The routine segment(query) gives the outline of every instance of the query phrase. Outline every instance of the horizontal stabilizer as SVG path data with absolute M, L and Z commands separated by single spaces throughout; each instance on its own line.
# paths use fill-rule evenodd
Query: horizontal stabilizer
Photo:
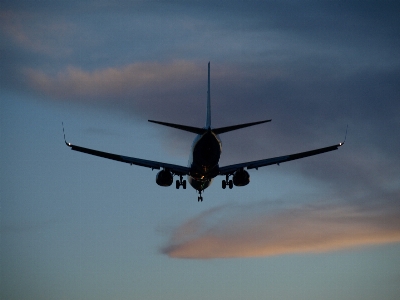
M 165 126 L 166 126 L 197 134 L 203 134 L 208 131 L 207 130 L 206 128 L 201 128 L 183 125 L 170 123 L 151 120 L 147 120 L 150 122 Z M 272 121 L 270 120 L 272 119 L 268 120 L 265 120 L 261 121 L 242 124 L 212 129 L 212 131 L 216 134 L 220 134 L 252 126 L 268 122 Z
M 237 130 L 243 128 L 260 124 L 268 122 L 272 121 L 270 120 L 272 119 L 268 120 L 267 120 L 255 122 L 242 124 L 225 127 L 218 128 L 211 130 L 216 134 L 220 134 L 225 133 L 231 131 Z
M 151 120 L 147 120 L 150 122 L 178 129 L 190 132 L 197 134 L 202 134 L 206 132 L 207 132 L 207 130 L 203 128 L 194 127 L 190 126 L 176 124 L 163 122 Z

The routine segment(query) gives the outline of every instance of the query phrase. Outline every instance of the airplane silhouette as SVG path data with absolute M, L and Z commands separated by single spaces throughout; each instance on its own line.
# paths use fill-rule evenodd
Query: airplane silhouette
M 226 177 L 222 182 L 222 189 L 229 187 L 231 190 L 234 186 L 244 186 L 250 183 L 250 174 L 245 170 L 256 169 L 266 166 L 285 162 L 336 150 L 343 145 L 346 139 L 342 142 L 338 144 L 326 147 L 299 153 L 259 160 L 241 163 L 220 167 L 219 162 L 222 149 L 222 144 L 218 135 L 224 133 L 235 130 L 268 122 L 272 120 L 266 120 L 218 128 L 211 128 L 211 121 L 210 83 L 210 61 L 208 64 L 208 80 L 206 126 L 201 128 L 150 120 L 147 121 L 154 123 L 198 134 L 193 142 L 189 160 L 187 167 L 183 166 L 119 155 L 86 148 L 72 144 L 66 141 L 64 132 L 64 140 L 67 146 L 73 150 L 134 165 L 161 170 L 157 173 L 156 180 L 157 184 L 164 187 L 173 185 L 173 176 L 179 176 L 179 180 L 176 180 L 176 188 L 179 189 L 181 185 L 186 190 L 186 181 L 182 177 L 186 175 L 191 186 L 199 193 L 198 200 L 199 202 L 203 201 L 202 193 L 211 183 L 216 176 L 220 175 Z

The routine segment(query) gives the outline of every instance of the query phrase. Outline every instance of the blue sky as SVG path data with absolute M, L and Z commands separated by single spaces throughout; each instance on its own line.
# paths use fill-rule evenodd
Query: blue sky
M 0 248 L 1 278 L 0 298 L 7 299 L 398 299 L 400 294 L 400 129 L 398 115 L 400 108 L 400 5 L 395 1 L 156 1 L 44 1 L 3 1 L 0 10 L 1 230 Z M 272 118 L 270 123 L 221 135 L 223 146 L 221 165 L 278 156 L 335 144 L 343 140 L 347 123 L 349 127 L 346 145 L 335 152 L 250 171 L 251 183 L 246 187 L 222 190 L 220 177 L 204 192 L 204 203 L 198 203 L 196 191 L 159 187 L 155 182 L 156 171 L 73 152 L 64 144 L 61 122 L 64 122 L 67 140 L 77 145 L 125 155 L 183 165 L 187 162 L 194 135 L 146 122 L 151 119 L 200 127 L 205 123 L 208 60 L 211 64 L 212 124 L 217 127 Z

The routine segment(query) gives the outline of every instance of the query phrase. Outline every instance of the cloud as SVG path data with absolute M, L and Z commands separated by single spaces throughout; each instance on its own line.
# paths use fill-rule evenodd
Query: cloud
M 167 88 L 178 84 L 178 82 L 195 80 L 199 73 L 198 67 L 194 63 L 182 61 L 178 62 L 169 64 L 153 63 L 139 63 L 133 64 L 119 68 L 110 68 L 102 69 L 91 72 L 83 70 L 79 68 L 69 66 L 64 71 L 60 71 L 56 76 L 48 75 L 43 72 L 32 69 L 27 69 L 26 74 L 33 88 L 50 96 L 57 98 L 68 98 L 77 97 L 80 99 L 84 97 L 91 98 L 117 98 L 126 97 L 132 92 L 142 89 L 157 89 L 160 84 Z
M 317 253 L 367 245 L 371 245 L 400 242 L 400 212 L 399 207 L 395 205 L 378 208 L 374 207 L 348 205 L 334 205 L 308 204 L 296 207 L 279 209 L 272 207 L 269 202 L 244 205 L 230 205 L 218 207 L 205 212 L 189 220 L 174 230 L 166 246 L 161 249 L 162 253 L 175 258 L 206 259 L 218 258 L 257 257 L 297 253 Z M 398 200 L 399 194 L 393 196 Z
M 198 114 L 197 111 L 205 111 L 205 104 L 207 85 L 207 61 L 201 62 L 181 60 L 164 62 L 139 62 L 117 67 L 100 68 L 93 71 L 88 71 L 78 67 L 70 66 L 54 74 L 33 68 L 25 68 L 24 77 L 31 92 L 35 93 L 52 101 L 60 101 L 77 102 L 106 107 L 111 107 L 117 110 L 136 115 L 140 114 L 155 117 L 168 117 L 175 120 L 178 115 L 181 122 L 196 122 L 203 125 L 204 114 Z M 260 74 L 260 70 L 244 70 L 235 65 L 222 65 L 214 64 L 212 71 L 212 85 L 216 87 L 215 93 L 219 99 L 222 90 L 228 91 L 222 100 L 215 103 L 233 102 L 233 99 L 228 99 L 232 94 L 232 90 L 239 90 L 239 85 L 250 86 L 253 78 Z M 264 81 L 283 76 L 279 71 L 273 70 L 266 72 L 262 70 Z
M 181 122 L 188 121 L 190 113 L 188 109 L 199 110 L 205 107 L 205 100 L 207 71 L 206 63 L 200 65 L 194 62 L 181 60 L 163 63 L 153 62 L 140 62 L 118 67 L 101 68 L 93 71 L 87 71 L 81 68 L 70 66 L 54 74 L 46 73 L 41 70 L 29 68 L 25 70 L 24 75 L 29 85 L 30 91 L 51 101 L 74 102 L 111 109 L 131 115 L 140 116 L 157 117 L 165 119 L 165 116 L 173 117 L 177 115 L 183 115 Z M 199 119 L 203 124 L 203 115 Z

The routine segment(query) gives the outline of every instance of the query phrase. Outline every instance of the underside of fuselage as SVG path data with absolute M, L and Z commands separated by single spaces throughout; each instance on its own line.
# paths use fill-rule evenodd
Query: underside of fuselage
M 191 154 L 188 166 L 190 169 L 190 173 L 188 176 L 188 181 L 193 188 L 200 192 L 207 188 L 211 183 L 213 178 L 219 174 L 219 166 L 218 164 L 222 150 L 221 142 L 218 136 L 210 128 L 203 134 L 197 136 L 193 142 Z

